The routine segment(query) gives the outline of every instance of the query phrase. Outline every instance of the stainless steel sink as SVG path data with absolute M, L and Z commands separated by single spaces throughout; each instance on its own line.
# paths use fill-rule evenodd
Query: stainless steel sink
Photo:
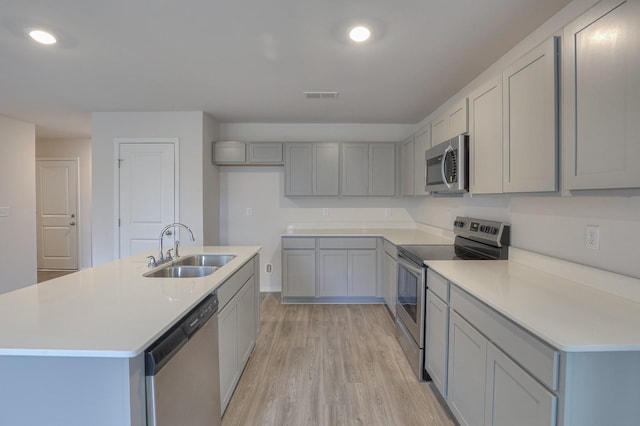
M 233 255 L 202 254 L 196 254 L 179 258 L 158 269 L 143 274 L 144 277 L 159 278 L 187 278 L 204 277 L 212 274 L 221 267 L 237 256 Z
M 143 274 L 144 277 L 161 278 L 190 278 L 207 276 L 212 274 L 219 268 L 210 266 L 181 266 L 169 265 L 154 271 Z
M 198 266 L 219 267 L 223 266 L 229 262 L 237 256 L 233 255 L 205 254 L 198 254 L 194 255 L 189 255 L 179 258 L 173 262 L 173 266 Z

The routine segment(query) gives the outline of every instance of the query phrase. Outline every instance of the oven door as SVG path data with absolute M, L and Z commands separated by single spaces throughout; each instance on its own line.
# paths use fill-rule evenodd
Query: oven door
M 409 260 L 399 255 L 398 260 L 398 288 L 396 304 L 396 314 L 413 338 L 417 346 L 422 349 L 424 346 L 424 308 L 425 292 L 424 271 L 426 268 L 417 266 Z

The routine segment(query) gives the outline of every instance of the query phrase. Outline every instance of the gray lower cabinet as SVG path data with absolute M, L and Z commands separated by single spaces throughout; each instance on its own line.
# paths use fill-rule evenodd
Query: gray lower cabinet
M 441 299 L 432 291 L 428 288 L 426 299 L 425 349 L 425 367 L 431 378 L 434 385 L 445 399 L 447 398 L 447 376 L 448 354 L 449 324 L 449 307 L 447 303 Z
M 319 250 L 318 255 L 318 297 L 376 297 L 377 289 L 376 266 L 376 258 L 377 254 L 375 250 Z
M 488 340 L 479 332 L 455 312 L 451 311 L 450 320 L 448 382 L 448 405 L 458 421 L 462 425 L 483 425 L 485 417 L 485 380 Z
M 485 425 L 490 426 L 556 426 L 557 397 L 533 378 L 498 348 L 490 343 L 488 347 L 487 359 L 486 390 Z
M 339 196 L 339 145 L 335 143 L 291 143 L 286 145 L 285 152 L 285 196 Z
M 357 302 L 382 302 L 382 296 L 378 290 L 378 262 L 377 237 L 346 238 L 336 237 L 282 237 L 283 282 L 282 299 L 283 303 L 314 303 L 350 301 Z
M 255 299 L 257 282 L 254 273 L 254 263 L 250 262 L 217 289 L 221 308 L 218 315 L 219 361 L 221 409 L 223 413 L 227 406 L 255 345 L 256 335 L 256 310 Z
M 341 170 L 342 180 L 341 195 L 348 196 L 395 196 L 395 161 L 396 144 L 392 143 L 343 143 L 342 148 L 342 166 Z

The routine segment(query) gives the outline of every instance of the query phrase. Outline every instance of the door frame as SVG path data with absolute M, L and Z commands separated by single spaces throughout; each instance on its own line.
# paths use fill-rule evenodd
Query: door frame
M 174 145 L 174 189 L 174 217 L 176 222 L 179 222 L 180 212 L 179 196 L 180 190 L 180 176 L 179 172 L 180 158 L 179 156 L 180 150 L 179 138 L 114 138 L 113 153 L 114 180 L 113 189 L 114 210 L 113 213 L 114 220 L 113 237 L 113 259 L 120 259 L 120 227 L 118 222 L 120 215 L 120 183 L 119 164 L 120 146 L 124 144 L 157 144 L 162 143 Z
M 84 249 L 81 236 L 83 231 L 84 214 L 80 214 L 82 203 L 81 204 L 80 177 L 80 157 L 36 157 L 36 168 L 39 161 L 73 161 L 76 165 L 76 218 L 76 235 L 77 257 L 77 270 L 81 270 L 81 265 L 84 265 Z M 36 200 L 36 209 L 40 201 Z M 39 229 L 36 230 L 39 236 Z M 36 264 L 38 270 L 42 270 L 37 266 Z M 37 181 L 35 185 L 38 185 Z M 45 267 L 43 270 L 47 270 Z

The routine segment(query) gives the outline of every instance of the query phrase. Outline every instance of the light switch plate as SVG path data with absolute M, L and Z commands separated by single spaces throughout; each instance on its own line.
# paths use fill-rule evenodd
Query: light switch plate
M 9 217 L 9 207 L 0 207 L 0 217 Z

